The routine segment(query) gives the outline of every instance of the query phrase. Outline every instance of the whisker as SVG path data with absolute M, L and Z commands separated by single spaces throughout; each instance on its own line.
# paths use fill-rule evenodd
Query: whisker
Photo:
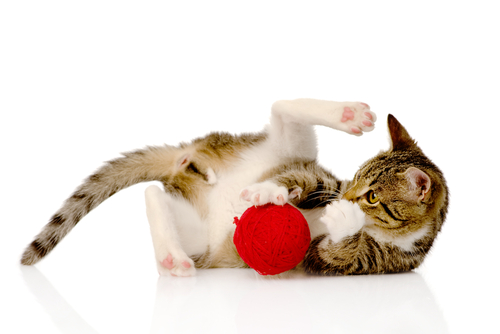
M 318 200 L 324 197 L 326 197 L 326 199 L 322 200 L 317 204 L 313 207 L 313 209 L 324 204 L 324 203 L 328 203 L 335 199 L 339 197 L 330 195 L 337 195 L 336 193 L 324 192 L 315 192 L 315 194 L 320 194 L 309 198 L 305 201 L 302 203 L 307 203 L 309 202 Z M 326 195 L 328 196 L 323 196 Z
M 325 201 L 321 201 L 318 203 L 313 207 L 311 208 L 314 209 L 315 209 L 319 207 L 325 206 L 331 202 L 331 200 L 323 200 Z
M 315 192 L 313 193 L 307 194 L 308 199 L 305 201 L 303 202 L 306 203 L 322 197 L 332 195 L 337 195 L 335 194 L 328 193 L 322 192 Z
M 322 200 L 313 207 L 312 209 L 322 206 L 331 202 L 336 199 L 340 199 L 344 196 L 347 191 L 348 190 L 342 191 L 340 189 L 336 189 L 332 190 L 327 189 L 325 190 L 319 190 L 312 192 L 306 195 L 309 197 L 306 201 L 302 202 L 304 203 L 308 203 L 309 202 L 318 200 L 322 198 L 322 197 L 326 197 L 326 199 Z
M 320 190 L 313 192 L 309 193 L 308 196 L 319 194 L 337 195 L 341 194 L 340 193 L 340 191 L 336 189 L 337 190 Z

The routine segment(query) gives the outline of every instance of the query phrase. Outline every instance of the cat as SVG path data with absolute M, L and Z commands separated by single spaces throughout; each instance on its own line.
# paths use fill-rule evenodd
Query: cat
M 367 104 L 359 102 L 339 102 L 310 99 L 279 100 L 272 105 L 270 123 L 261 133 L 234 135 L 223 133 L 213 133 L 178 146 L 149 147 L 129 153 L 107 163 L 88 178 L 67 200 L 22 255 L 21 264 L 33 265 L 49 253 L 66 234 L 89 212 L 118 191 L 140 182 L 161 181 L 164 189 L 152 184 L 145 189 L 147 216 L 150 226 L 157 268 L 160 275 L 194 276 L 197 268 L 232 267 L 237 268 L 248 267 L 239 256 L 232 241 L 235 227 L 233 220 L 251 206 L 290 203 L 301 211 L 309 224 L 312 241 L 304 259 L 296 268 L 312 274 L 337 275 L 391 273 L 412 270 L 420 265 L 429 251 L 446 218 L 448 203 L 448 190 L 443 174 L 425 155 L 393 115 L 387 116 L 391 147 L 363 164 L 352 180 L 341 181 L 317 163 L 317 145 L 314 125 L 320 125 L 358 136 L 375 128 L 376 116 Z

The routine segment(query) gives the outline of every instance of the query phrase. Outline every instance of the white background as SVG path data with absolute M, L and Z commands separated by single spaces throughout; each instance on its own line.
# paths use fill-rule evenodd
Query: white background
M 0 134 L 1 156 L 0 333 L 147 333 L 152 332 L 197 333 L 313 332 L 351 333 L 498 333 L 498 223 L 498 146 L 500 54 L 498 9 L 494 1 L 238 1 L 46 1 L 3 1 L 0 5 Z M 320 162 L 344 179 L 351 177 L 362 162 L 388 146 L 385 119 L 390 112 L 401 121 L 423 149 L 445 173 L 452 194 L 448 219 L 431 253 L 420 269 L 408 274 L 357 277 L 327 277 L 299 276 L 281 280 L 264 279 L 250 270 L 203 270 L 194 278 L 157 278 L 142 194 L 147 184 L 138 185 L 119 193 L 88 215 L 46 259 L 35 267 L 22 267 L 17 263 L 24 248 L 83 179 L 103 163 L 122 152 L 150 145 L 175 144 L 215 131 L 242 132 L 259 131 L 268 120 L 270 106 L 274 100 L 299 97 L 364 101 L 380 116 L 375 131 L 360 138 L 319 128 Z

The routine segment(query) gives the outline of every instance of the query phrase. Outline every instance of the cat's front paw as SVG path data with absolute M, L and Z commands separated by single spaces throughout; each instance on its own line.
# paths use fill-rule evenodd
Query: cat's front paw
M 376 114 L 370 110 L 369 105 L 361 102 L 351 102 L 353 103 L 348 103 L 343 107 L 342 114 L 340 120 L 340 126 L 345 132 L 359 136 L 363 134 L 363 132 L 368 132 L 374 130 L 374 124 L 376 120 Z
M 320 219 L 327 227 L 332 241 L 336 243 L 346 237 L 356 234 L 363 226 L 365 222 L 365 215 L 357 203 L 353 203 L 346 200 L 341 200 L 339 201 L 335 201 L 326 206 L 324 214 Z
M 271 181 L 265 181 L 263 182 L 254 184 L 250 186 L 243 189 L 240 193 L 240 198 L 247 201 L 251 202 L 255 206 L 261 206 L 270 203 L 282 206 L 288 202 L 288 200 L 299 196 L 303 189 L 298 188 L 294 189 L 289 195 L 289 193 L 287 188 L 283 186 L 279 186 Z

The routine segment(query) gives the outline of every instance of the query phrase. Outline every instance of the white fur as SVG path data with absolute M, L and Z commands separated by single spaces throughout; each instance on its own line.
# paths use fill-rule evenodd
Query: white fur
M 209 167 L 207 170 L 207 174 L 206 175 L 208 183 L 212 185 L 216 183 L 217 182 L 217 178 L 215 173 L 212 168 Z
M 178 276 L 192 276 L 195 271 L 194 264 L 188 255 L 201 254 L 207 250 L 207 242 L 206 229 L 199 218 L 192 206 L 183 199 L 175 198 L 169 194 L 162 191 L 159 187 L 152 185 L 145 190 L 147 218 L 148 217 L 155 253 L 156 263 L 160 275 L 165 275 L 168 273 Z M 169 270 L 160 263 L 170 255 L 173 257 L 174 268 Z M 189 268 L 184 267 L 181 263 L 186 262 L 190 264 Z
M 339 130 L 351 134 L 360 135 L 364 132 L 368 132 L 373 130 L 376 119 L 376 115 L 370 111 L 369 107 L 365 104 L 357 102 L 337 102 L 309 99 L 298 99 L 289 101 L 278 101 L 273 104 L 272 109 L 274 115 L 280 115 L 284 121 L 288 121 L 304 125 L 320 125 Z M 345 122 L 340 121 L 346 107 L 350 108 L 354 114 L 354 118 Z M 366 120 L 372 120 L 372 126 L 367 126 L 362 123 Z M 361 133 L 353 133 L 352 127 L 356 127 L 360 129 Z M 368 112 L 371 116 L 367 117 L 364 112 Z
M 377 240 L 382 242 L 391 243 L 396 246 L 406 251 L 412 251 L 414 248 L 414 242 L 420 239 L 426 235 L 429 231 L 429 227 L 425 226 L 418 230 L 412 233 L 408 233 L 407 235 L 403 236 L 393 237 L 384 233 L 378 228 L 373 225 L 368 221 L 364 231 L 368 233 L 372 237 Z
M 336 243 L 349 236 L 356 234 L 365 224 L 365 215 L 357 203 L 353 203 L 346 200 L 342 200 L 333 202 L 326 206 L 324 216 L 320 219 L 327 227 L 330 234 L 330 237 L 334 243 Z
M 288 189 L 283 186 L 279 186 L 274 183 L 270 181 L 265 181 L 260 183 L 254 184 L 246 188 L 241 191 L 240 196 L 243 200 L 250 201 L 254 206 L 263 205 L 268 203 L 272 203 L 276 205 L 284 205 L 288 200 Z
M 207 217 L 203 221 L 187 201 L 179 199 L 167 194 L 154 185 L 146 189 L 147 214 L 151 229 L 159 273 L 164 276 L 169 273 L 181 276 L 194 275 L 195 271 L 193 264 L 189 269 L 181 264 L 187 261 L 192 264 L 189 255 L 200 254 L 209 248 L 214 252 L 235 229 L 233 222 L 234 217 L 239 217 L 251 205 L 263 205 L 270 202 L 281 205 L 289 199 L 300 195 L 300 189 L 289 194 L 287 189 L 266 181 L 256 184 L 263 173 L 294 158 L 313 160 L 317 155 L 316 136 L 312 125 L 321 125 L 344 131 L 351 134 L 360 135 L 352 132 L 352 127 L 357 126 L 361 131 L 371 131 L 373 126 L 364 126 L 361 121 L 366 120 L 366 112 L 370 113 L 374 122 L 375 116 L 366 105 L 360 103 L 324 101 L 308 99 L 300 99 L 291 101 L 279 101 L 273 104 L 270 124 L 266 129 L 268 137 L 264 142 L 240 153 L 239 163 L 228 172 L 222 175 L 216 175 L 212 169 L 208 169 L 207 176 L 208 183 L 213 185 L 207 196 L 209 211 Z M 318 222 L 318 214 L 305 213 L 314 236 L 324 233 L 328 230 Z M 348 107 L 355 113 L 355 118 L 346 122 L 341 122 L 344 107 Z M 173 257 L 174 269 L 168 270 L 161 264 L 169 254 Z M 336 239 L 340 233 L 335 232 Z
M 230 172 L 219 176 L 218 181 L 207 195 L 208 205 L 210 209 L 208 214 L 207 221 L 209 228 L 209 241 L 211 249 L 215 250 L 227 237 L 228 234 L 235 230 L 235 226 L 233 223 L 234 217 L 239 217 L 247 208 L 251 206 L 251 203 L 244 201 L 239 198 L 242 189 L 256 182 L 261 175 L 266 171 L 279 163 L 279 159 L 272 155 L 269 149 L 269 143 L 265 142 L 244 152 L 240 161 Z
M 329 232 L 325 224 L 321 222 L 320 218 L 324 215 L 324 210 L 300 210 L 301 212 L 304 216 L 309 225 L 309 227 L 311 235 L 311 239 L 313 239 L 320 235 L 326 234 L 329 233 Z

